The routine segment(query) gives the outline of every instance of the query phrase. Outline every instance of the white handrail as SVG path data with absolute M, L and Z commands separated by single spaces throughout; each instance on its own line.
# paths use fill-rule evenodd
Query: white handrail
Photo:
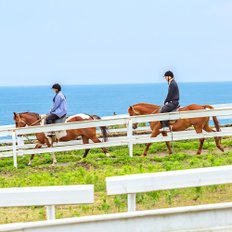
M 58 205 L 84 204 L 94 203 L 94 185 L 71 185 L 69 186 L 56 186 L 34 187 L 12 188 L 4 188 L 0 189 L 0 207 L 7 207 L 30 206 L 46 206 L 47 218 L 48 220 L 55 219 L 55 206 Z
M 154 121 L 171 120 L 200 117 L 218 116 L 222 115 L 227 116 L 232 116 L 232 107 L 227 107 L 225 108 L 221 108 L 206 110 L 182 111 L 167 113 L 157 114 L 153 115 L 133 116 L 112 117 L 99 120 L 76 122 L 65 123 L 41 126 L 36 126 L 21 128 L 10 128 L 0 131 L 0 133 L 7 133 L 12 135 L 12 139 L 13 143 L 12 147 L 14 160 L 14 166 L 17 167 L 17 155 L 24 154 L 35 154 L 47 152 L 67 151 L 79 149 L 94 148 L 115 146 L 128 145 L 129 149 L 129 155 L 133 157 L 133 144 L 167 141 L 173 141 L 187 139 L 191 139 L 206 138 L 218 136 L 232 136 L 232 128 L 223 128 L 221 132 L 196 134 L 195 132 L 191 132 L 191 134 L 187 135 L 183 132 L 174 133 L 173 132 L 171 136 L 151 138 L 142 136 L 143 135 L 137 136 L 133 135 L 132 131 L 132 127 L 133 123 L 141 123 Z M 45 132 L 75 129 L 104 126 L 116 125 L 120 125 L 123 124 L 127 125 L 127 136 L 122 137 L 112 138 L 107 142 L 99 144 L 73 145 L 62 146 L 50 148 L 35 149 L 31 149 L 26 147 L 20 146 L 16 146 L 14 138 L 14 132 L 16 136 L 18 135 L 22 135 Z M 8 153 L 2 153 L 2 155 L 10 156 Z M 0 150 L 6 150 L 3 146 Z
M 106 177 L 106 184 L 107 194 L 109 195 L 128 194 L 128 211 L 136 211 L 136 193 L 141 193 L 162 190 L 166 190 L 193 187 L 215 185 L 232 183 L 232 165 L 229 166 L 225 166 L 204 168 L 200 168 L 187 170 L 183 170 L 164 172 L 144 174 L 135 174 L 122 176 L 110 177 Z
M 175 120 L 189 118 L 202 117 L 206 117 L 222 115 L 224 116 L 228 115 L 232 115 L 232 108 L 227 108 L 225 109 L 220 109 L 202 110 L 186 111 L 157 114 L 152 115 L 132 116 L 128 118 L 114 119 L 105 119 L 90 121 L 63 123 L 48 125 L 40 126 L 36 126 L 21 128 L 16 128 L 15 130 L 17 135 L 21 135 L 34 133 L 65 130 L 73 129 L 77 129 L 93 127 L 105 126 L 116 125 L 127 124 L 128 120 L 132 120 L 132 123 L 150 122 L 154 121 Z

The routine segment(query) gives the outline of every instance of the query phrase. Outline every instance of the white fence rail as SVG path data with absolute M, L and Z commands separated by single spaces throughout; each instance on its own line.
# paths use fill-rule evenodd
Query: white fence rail
M 224 203 L 220 204 L 216 204 L 184 207 L 166 209 L 143 211 L 132 212 L 113 214 L 103 215 L 75 218 L 61 219 L 50 221 L 35 222 L 0 225 L 0 231 L 5 232 L 9 231 L 20 232 L 50 232 L 54 231 L 58 232 L 62 232 L 66 231 L 71 232 L 93 232 L 91 231 L 100 232 L 127 232 L 131 231 L 136 232 L 164 232 L 168 231 L 177 232 L 228 232 L 232 232 L 232 203 Z
M 197 110 L 193 111 L 165 113 L 161 114 L 137 116 L 129 117 L 130 116 L 114 117 L 109 117 L 104 119 L 91 121 L 75 122 L 57 124 L 53 125 L 37 126 L 21 128 L 8 128 L 6 127 L 0 130 L 0 134 L 8 135 L 12 135 L 12 146 L 4 146 L 0 148 L 0 156 L 4 157 L 13 156 L 14 162 L 14 166 L 17 167 L 17 155 L 38 154 L 48 152 L 68 151 L 73 150 L 92 148 L 106 147 L 127 145 L 129 148 L 129 152 L 130 156 L 133 156 L 133 144 L 138 144 L 154 142 L 173 141 L 188 139 L 208 138 L 216 136 L 232 136 L 232 127 L 223 128 L 222 131 L 213 133 L 205 133 L 197 134 L 193 131 L 177 132 L 172 132 L 166 137 L 159 136 L 151 139 L 149 135 L 133 135 L 133 131 L 132 127 L 133 123 L 144 123 L 154 121 L 171 120 L 200 117 L 213 116 L 221 116 L 229 118 L 232 116 L 232 107 L 221 108 L 219 107 L 212 110 Z M 69 143 L 56 146 L 52 148 L 47 148 L 35 149 L 30 145 L 20 146 L 20 144 L 17 145 L 17 135 L 30 135 L 35 133 L 44 132 L 66 130 L 92 127 L 107 126 L 111 126 L 113 125 L 127 125 L 127 136 L 111 138 L 106 142 L 99 144 L 92 144 L 82 145 L 76 141 Z
M 209 231 L 215 232 L 222 231 L 232 231 L 232 203 L 219 203 L 215 204 L 192 206 L 165 209 L 138 211 L 134 211 L 122 213 L 74 218 L 24 223 L 17 223 L 5 225 L 0 225 L 0 231 L 34 232 L 67 231 L 77 231 L 81 232 L 96 231 L 126 232 L 130 231 L 141 232 L 139 231 L 148 232 L 155 231 L 159 232 L 168 231 L 182 232 Z M 164 190 L 178 188 L 184 188 L 198 186 L 206 186 L 211 185 L 232 183 L 232 166 L 223 166 L 219 167 L 204 168 L 148 174 L 129 175 L 118 177 L 108 177 L 106 181 L 107 183 L 107 192 L 110 194 L 130 194 L 160 190 Z M 0 200 L 3 198 L 2 206 L 24 205 L 35 204 L 35 202 L 26 202 L 30 196 L 19 195 L 19 200 L 11 203 L 7 202 L 6 198 L 10 199 L 18 195 L 13 191 L 9 195 L 9 189 L 5 189 L 5 193 L 0 194 Z M 52 198 L 47 200 L 43 203 L 40 202 L 41 195 L 45 197 L 41 192 L 35 191 L 38 198 L 37 200 L 39 205 L 46 204 L 61 204 Z M 90 193 L 89 200 L 93 201 L 92 193 Z M 70 204 L 71 200 L 64 202 Z M 55 196 L 54 191 L 51 195 Z M 78 203 L 83 202 L 79 199 Z M 71 198 L 74 200 L 74 196 Z
M 0 189 L 0 207 L 7 207 L 30 206 L 46 206 L 46 211 L 48 221 L 49 220 L 55 219 L 55 206 L 58 205 L 84 204 L 89 204 L 94 202 L 94 185 L 75 185 L 73 186 L 60 186 L 38 187 L 14 188 L 4 188 Z
M 164 172 L 147 174 L 141 174 L 129 175 L 114 177 L 106 177 L 107 194 L 109 195 L 128 194 L 128 211 L 136 211 L 136 193 L 141 193 L 162 190 L 181 188 L 194 187 L 212 185 L 225 184 L 232 183 L 232 166 L 224 166 L 220 167 L 215 167 L 185 170 Z

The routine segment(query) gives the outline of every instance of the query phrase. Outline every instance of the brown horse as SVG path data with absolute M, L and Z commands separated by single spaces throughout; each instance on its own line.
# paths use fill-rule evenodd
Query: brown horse
M 75 140 L 80 136 L 81 136 L 84 144 L 88 144 L 89 143 L 89 139 L 93 141 L 95 143 L 99 143 L 101 142 L 97 136 L 96 133 L 96 127 L 90 127 L 92 128 L 74 129 L 64 131 L 67 133 L 63 134 L 63 137 L 57 138 L 57 137 L 52 139 L 45 134 L 47 133 L 36 133 L 36 137 L 38 141 L 38 142 L 35 147 L 36 148 L 41 148 L 43 144 L 48 145 L 46 146 L 51 147 L 53 146 L 53 142 L 64 141 L 68 141 Z M 31 126 L 41 125 L 43 120 L 39 114 L 30 112 L 25 112 L 23 113 L 14 113 L 14 118 L 16 125 L 16 127 L 20 127 Z M 100 119 L 100 117 L 95 115 L 79 114 L 66 118 L 66 122 L 75 122 L 79 121 L 79 122 L 87 120 L 93 120 Z M 104 141 L 107 141 L 108 137 L 106 127 L 102 126 L 100 128 L 102 132 Z M 52 165 L 55 165 L 57 163 L 56 158 L 54 153 L 52 153 L 51 152 L 53 161 Z M 102 148 L 103 152 L 108 156 L 109 156 L 109 154 L 106 148 Z M 32 154 L 29 162 L 28 165 L 31 165 L 32 161 L 34 157 L 34 154 Z M 83 157 L 86 157 L 90 149 L 85 149 L 85 153 L 84 153 Z
M 193 126 L 197 134 L 198 133 L 202 133 L 203 130 L 207 132 L 215 132 L 209 125 L 209 117 L 198 117 L 200 118 L 180 119 L 175 121 L 171 126 L 171 130 L 174 131 L 181 131 L 185 130 L 190 127 Z M 128 108 L 128 112 L 130 116 L 138 115 L 155 114 L 160 112 L 160 106 L 146 103 L 138 103 Z M 213 109 L 213 107 L 209 105 L 203 105 L 203 106 L 195 104 L 193 104 L 182 108 L 179 108 L 179 111 L 204 110 L 205 109 Z M 152 131 L 151 137 L 155 137 L 159 135 L 161 132 L 160 133 L 161 123 L 158 121 L 154 122 L 150 122 L 150 127 Z M 222 151 L 224 151 L 224 149 L 220 143 L 220 137 L 215 137 L 215 142 L 217 147 Z M 220 128 L 218 120 L 216 116 L 213 116 L 213 120 L 215 125 L 216 131 L 220 131 Z M 197 154 L 201 154 L 203 145 L 205 139 L 201 137 L 200 142 Z M 147 143 L 149 144 L 146 144 L 146 148 L 142 156 L 146 156 L 150 146 L 151 146 L 151 143 Z M 170 142 L 166 142 L 167 147 L 169 151 L 169 154 L 172 154 L 172 150 L 171 147 Z M 137 127 L 137 123 L 136 123 L 132 125 L 135 130 Z M 162 132 L 163 137 L 164 136 L 168 136 L 166 132 Z

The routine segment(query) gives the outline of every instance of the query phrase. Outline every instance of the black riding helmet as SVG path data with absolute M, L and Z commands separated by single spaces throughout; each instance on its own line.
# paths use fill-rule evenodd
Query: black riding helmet
M 53 89 L 57 89 L 55 90 L 61 91 L 61 85 L 57 83 L 53 85 L 52 88 Z
M 173 72 L 169 71 L 167 71 L 166 73 L 165 71 L 164 77 L 169 76 L 172 78 L 174 78 L 174 76 Z

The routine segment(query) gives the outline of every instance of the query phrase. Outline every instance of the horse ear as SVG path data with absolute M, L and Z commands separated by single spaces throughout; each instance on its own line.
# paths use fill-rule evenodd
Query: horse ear
M 14 118 L 15 120 L 18 116 L 19 115 L 15 112 L 13 112 L 14 116 Z
M 133 107 L 131 106 L 129 106 L 128 111 L 129 115 L 131 111 L 132 113 L 133 111 Z

